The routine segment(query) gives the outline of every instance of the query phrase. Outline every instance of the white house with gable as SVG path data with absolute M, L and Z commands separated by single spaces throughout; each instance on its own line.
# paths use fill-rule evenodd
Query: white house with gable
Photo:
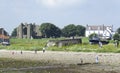
M 111 38 L 114 32 L 113 31 L 113 24 L 112 26 L 98 25 L 87 25 L 86 28 L 86 34 L 85 32 L 86 37 L 89 37 L 90 34 L 94 33 L 98 34 L 100 38 L 104 38 L 108 39 L 106 38 Z

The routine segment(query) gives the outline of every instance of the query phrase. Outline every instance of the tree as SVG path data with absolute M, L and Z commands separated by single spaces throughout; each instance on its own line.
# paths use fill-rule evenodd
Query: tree
M 51 23 L 42 23 L 40 27 L 40 30 L 43 36 L 44 37 L 48 37 L 46 38 L 52 37 L 56 37 L 54 38 L 59 37 L 61 36 L 61 30 L 53 24 Z
M 120 28 L 117 29 L 118 34 L 120 34 Z
M 62 35 L 66 37 L 70 37 L 79 36 L 84 36 L 85 34 L 85 27 L 81 25 L 79 25 L 75 26 L 74 24 L 70 24 L 66 26 L 62 29 Z
M 62 29 L 62 35 L 66 37 L 74 37 L 76 34 L 76 26 L 74 24 L 70 24 L 66 26 Z
M 116 40 L 120 40 L 120 35 L 117 33 L 116 32 L 113 36 L 113 39 Z
M 85 36 L 85 27 L 81 25 L 77 25 L 76 28 L 76 35 L 81 36 Z
M 98 35 L 95 33 L 93 33 L 89 35 L 89 39 L 92 39 L 93 37 L 98 38 Z
M 17 28 L 13 28 L 15 29 L 13 30 L 11 35 L 12 37 L 16 37 L 17 35 Z

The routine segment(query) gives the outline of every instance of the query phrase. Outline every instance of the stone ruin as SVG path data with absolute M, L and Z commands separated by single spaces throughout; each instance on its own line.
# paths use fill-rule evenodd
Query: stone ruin
M 41 33 L 39 29 L 39 25 L 35 25 L 35 23 L 32 24 L 31 22 L 30 24 L 24 23 L 26 24 L 22 23 L 17 27 L 17 38 L 24 38 L 31 39 L 32 38 L 37 39 L 41 38 Z

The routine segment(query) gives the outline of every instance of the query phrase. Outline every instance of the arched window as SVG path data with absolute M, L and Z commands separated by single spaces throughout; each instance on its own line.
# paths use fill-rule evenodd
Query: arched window
M 26 35 L 27 35 L 27 28 L 26 26 L 23 30 L 23 34 Z

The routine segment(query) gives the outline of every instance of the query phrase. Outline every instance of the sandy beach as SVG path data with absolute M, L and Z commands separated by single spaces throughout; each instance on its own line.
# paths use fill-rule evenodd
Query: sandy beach
M 34 52 L 36 51 L 22 51 L 22 53 L 21 55 L 21 51 L 9 50 L 0 50 L 0 58 L 10 58 L 24 60 L 28 60 L 43 61 L 47 61 L 45 62 L 49 61 L 50 63 L 57 64 L 69 65 L 72 64 L 77 65 L 81 64 L 81 59 L 83 62 L 83 64 L 89 64 L 87 65 L 81 65 L 79 68 L 79 73 L 101 73 L 101 71 L 103 71 L 102 73 L 119 73 L 120 69 L 119 71 L 120 65 L 119 67 L 120 63 L 120 54 L 118 53 L 96 53 L 92 52 L 88 53 L 82 52 L 68 52 L 52 51 L 47 51 L 44 53 L 41 51 L 37 51 L 37 53 Z M 96 62 L 96 56 L 98 57 L 98 61 L 99 65 L 95 64 Z M 84 72 L 83 70 L 84 68 Z
M 43 60 L 47 61 L 47 60 L 58 63 L 69 64 L 76 64 L 81 63 L 81 60 L 83 60 L 83 63 L 95 63 L 96 61 L 96 56 L 98 56 L 98 59 L 99 63 L 106 64 L 115 65 L 119 65 L 120 63 L 120 54 L 118 53 L 96 53 L 92 52 L 88 53 L 82 52 L 67 52 L 51 51 L 47 51 L 44 53 L 41 51 L 37 51 L 37 53 L 34 52 L 36 51 L 22 51 L 22 53 L 21 55 L 21 51 L 9 50 L 0 50 L 0 58 L 7 58 L 20 59 L 35 60 L 40 61 L 38 60 Z

